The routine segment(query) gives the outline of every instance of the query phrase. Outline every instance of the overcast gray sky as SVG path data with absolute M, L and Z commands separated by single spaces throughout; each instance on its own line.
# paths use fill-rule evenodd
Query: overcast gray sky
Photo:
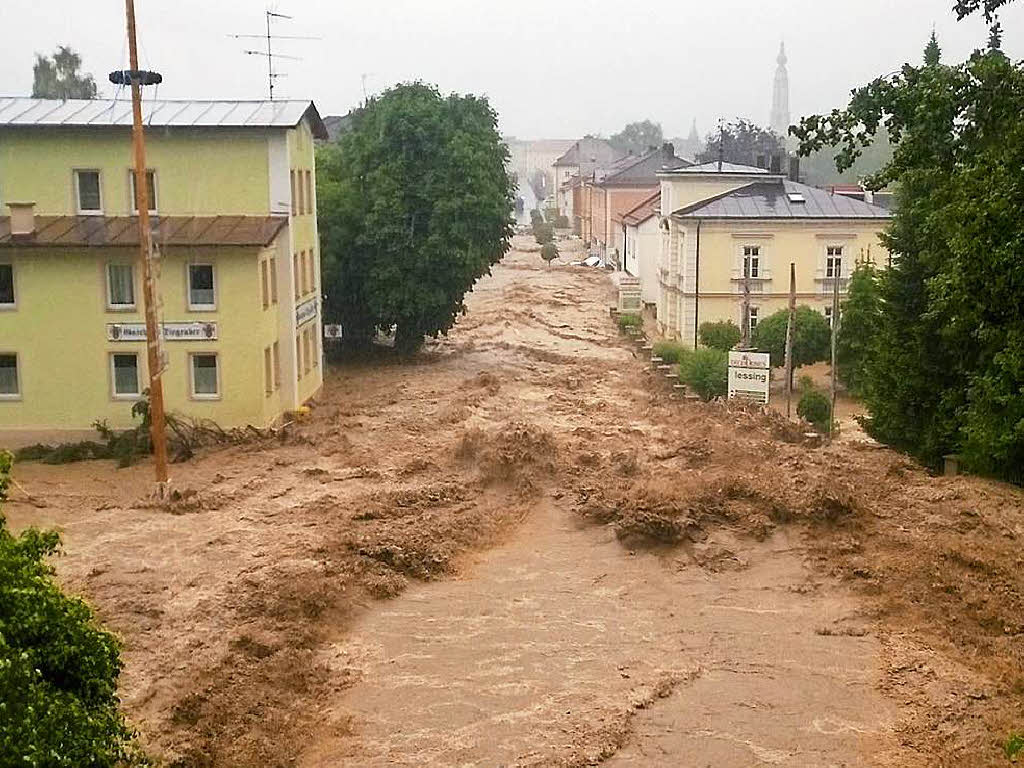
M 909 60 L 918 61 L 933 23 L 947 61 L 962 60 L 988 36 L 981 18 L 957 23 L 950 10 L 953 0 L 651 0 L 642 3 L 599 0 L 386 0 L 349 2 L 335 0 L 136 0 L 143 65 L 165 75 L 158 95 L 169 98 L 260 98 L 266 95 L 265 60 L 240 52 L 261 42 L 232 40 L 229 33 L 262 32 L 266 7 L 295 16 L 274 28 L 281 34 L 322 36 L 321 41 L 280 41 L 278 50 L 304 59 L 279 64 L 288 75 L 277 82 L 281 97 L 314 98 L 322 114 L 344 113 L 361 99 L 363 73 L 371 93 L 403 80 L 422 79 L 448 91 L 486 94 L 499 112 L 503 131 L 523 138 L 574 138 L 586 133 L 614 133 L 630 120 L 649 118 L 662 123 L 667 136 L 686 135 L 693 117 L 704 135 L 720 117 L 744 116 L 767 125 L 776 52 L 783 38 L 788 52 L 793 117 L 842 105 L 850 89 Z M 114 92 L 105 74 L 126 65 L 123 0 L 0 0 L 0 95 L 29 95 L 33 55 L 68 43 L 82 54 L 86 71 L 94 72 L 106 97 Z M 1014 59 L 1024 58 L 1024 0 L 1003 11 L 1004 49 Z

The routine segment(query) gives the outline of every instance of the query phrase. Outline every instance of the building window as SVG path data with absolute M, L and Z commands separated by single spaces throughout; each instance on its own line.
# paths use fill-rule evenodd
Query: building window
M 14 270 L 12 264 L 0 264 L 0 308 L 10 308 L 15 306 Z
M 157 214 L 157 202 L 155 176 L 155 170 L 147 169 L 145 173 L 148 202 L 148 211 L 153 214 Z M 133 169 L 129 171 L 129 179 L 133 213 L 138 213 L 139 207 L 138 192 L 136 182 L 136 174 Z
M 138 355 L 134 353 L 113 353 L 111 357 L 113 392 L 114 398 L 137 398 L 140 394 Z
M 843 246 L 828 246 L 826 257 L 826 278 L 838 278 L 842 276 L 842 268 Z
M 756 307 L 749 307 L 748 322 L 749 331 L 752 335 L 758 323 L 759 315 L 759 309 Z
M 278 303 L 277 261 L 275 256 L 271 256 L 269 260 L 271 301 L 274 305 Z
M 190 364 L 192 389 L 191 393 L 193 398 L 202 399 L 214 399 L 220 396 L 219 382 L 218 355 L 211 353 L 191 353 L 190 358 Z
M 310 337 L 312 360 L 312 364 L 313 368 L 318 368 L 320 359 L 319 340 L 315 324 L 310 330 Z
M 107 267 L 107 303 L 109 309 L 120 310 L 134 309 L 136 304 L 134 293 L 134 267 L 130 264 L 109 263 Z
M 281 370 L 280 363 L 279 342 L 275 341 L 272 346 L 272 357 L 273 369 L 274 389 L 275 391 L 279 390 L 281 385 Z
M 290 172 L 291 205 L 291 213 L 293 217 L 298 213 L 297 202 L 296 172 L 293 168 Z
M 301 378 L 303 374 L 303 370 L 302 365 L 303 365 L 302 352 L 302 339 L 301 334 L 297 333 L 295 337 L 296 354 L 297 358 L 296 365 L 297 378 Z
M 312 359 L 312 354 L 310 336 L 310 329 L 307 328 L 303 333 L 304 366 L 303 371 L 308 374 L 311 369 Z
M 743 246 L 743 277 L 758 278 L 760 274 L 760 246 Z
M 294 297 L 297 301 L 301 294 L 301 290 L 300 279 L 301 281 L 299 254 L 294 252 L 293 257 L 293 270 L 294 292 Z
M 270 290 L 268 270 L 268 260 L 264 259 L 260 259 L 261 280 L 262 302 L 262 307 L 265 311 L 269 307 L 270 303 Z
M 315 294 L 317 291 L 316 268 L 316 258 L 314 249 L 309 249 L 309 266 L 310 292 Z
M 216 308 L 215 293 L 215 285 L 214 268 L 212 264 L 188 264 L 188 286 L 189 310 L 210 310 Z
M 100 179 L 100 172 L 96 170 L 76 170 L 74 174 L 77 209 L 78 214 L 90 215 L 103 214 Z
M 265 386 L 265 395 L 269 397 L 274 392 L 274 378 L 272 354 L 272 348 L 269 346 L 264 349 L 264 364 Z
M 313 198 L 313 189 L 312 174 L 310 170 L 305 170 L 305 186 L 306 208 L 306 213 L 310 214 L 314 213 L 313 206 L 314 203 Z
M 833 308 L 830 306 L 826 306 L 824 309 L 824 315 L 828 323 L 830 328 L 832 327 L 833 317 Z
M 0 356 L 0 399 L 14 399 L 20 396 L 17 355 L 12 353 L 2 353 Z

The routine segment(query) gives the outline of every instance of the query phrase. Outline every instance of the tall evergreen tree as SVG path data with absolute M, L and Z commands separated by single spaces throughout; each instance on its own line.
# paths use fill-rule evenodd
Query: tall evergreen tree
M 934 28 L 933 27 L 929 41 L 924 52 L 924 62 L 926 66 L 934 66 L 940 64 L 941 54 L 941 50 L 938 44 Z

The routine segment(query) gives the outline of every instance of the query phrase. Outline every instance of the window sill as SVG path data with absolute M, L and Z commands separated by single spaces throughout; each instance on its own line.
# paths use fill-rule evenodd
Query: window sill
M 216 312 L 217 310 L 216 305 L 195 305 L 189 304 L 188 309 L 191 312 Z
M 17 308 L 17 304 L 11 304 L 5 303 L 0 305 L 0 312 L 7 311 L 15 311 Z
M 111 305 L 107 304 L 107 313 L 134 313 L 138 311 L 136 304 L 128 305 Z
M 190 400 L 194 401 L 203 402 L 218 401 L 222 400 L 222 395 L 216 395 L 190 394 Z
M 133 394 L 116 394 L 116 393 L 112 395 L 112 400 L 121 402 L 126 401 L 138 401 L 142 399 L 141 393 Z
M 76 215 L 81 216 L 103 216 L 105 215 L 104 211 L 100 210 L 78 210 Z
M 19 394 L 0 394 L 0 402 L 18 402 L 22 400 L 22 396 L 19 392 Z

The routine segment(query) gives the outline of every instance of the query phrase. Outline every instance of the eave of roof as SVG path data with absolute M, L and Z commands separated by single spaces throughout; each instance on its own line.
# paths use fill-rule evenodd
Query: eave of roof
M 648 220 L 659 213 L 659 207 L 661 194 L 660 190 L 643 201 L 639 204 L 622 215 L 621 222 L 632 225 L 638 225 Z
M 152 218 L 154 244 L 166 246 L 269 246 L 288 223 L 288 216 L 282 215 L 264 216 L 156 216 Z M 35 216 L 35 232 L 25 237 L 11 236 L 10 217 L 0 217 L 0 248 L 66 247 L 138 247 L 138 216 Z

